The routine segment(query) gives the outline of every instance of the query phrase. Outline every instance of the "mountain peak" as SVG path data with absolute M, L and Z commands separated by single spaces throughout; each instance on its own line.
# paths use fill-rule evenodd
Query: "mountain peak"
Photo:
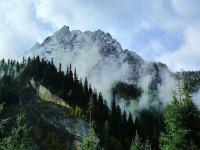
M 69 29 L 69 26 L 64 25 L 64 26 L 57 31 L 56 31 L 54 35 L 59 36 L 65 35 L 71 33 Z
M 64 31 L 65 33 L 65 31 L 69 32 L 70 30 L 69 31 L 69 26 L 64 25 L 60 30 L 60 31 Z
M 58 55 L 58 53 L 62 56 L 66 54 L 67 56 L 67 52 L 74 52 L 87 49 L 92 49 L 91 47 L 95 46 L 97 48 L 96 50 L 101 56 L 110 58 L 111 57 L 117 58 L 120 59 L 127 59 L 131 57 L 133 59 L 139 60 L 139 62 L 143 61 L 144 60 L 140 57 L 135 53 L 134 53 L 123 51 L 123 49 L 118 41 L 112 37 L 110 33 L 107 33 L 99 29 L 93 32 L 91 31 L 87 31 L 83 32 L 79 30 L 74 30 L 70 31 L 69 26 L 64 25 L 64 26 L 54 33 L 53 35 L 46 38 L 41 45 L 38 44 L 32 48 L 32 52 L 38 55 L 41 55 L 45 57 L 50 57 L 52 54 L 51 58 L 55 56 L 53 55 Z

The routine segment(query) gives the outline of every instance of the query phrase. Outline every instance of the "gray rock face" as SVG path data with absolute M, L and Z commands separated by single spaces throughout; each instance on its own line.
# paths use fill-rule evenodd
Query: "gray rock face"
M 120 44 L 114 39 L 112 37 L 109 33 L 104 33 L 103 31 L 99 30 L 92 32 L 88 31 L 82 32 L 79 30 L 75 30 L 69 31 L 69 27 L 63 26 L 61 29 L 56 32 L 51 36 L 46 38 L 43 42 L 42 44 L 37 43 L 33 46 L 31 55 L 40 55 L 44 57 L 47 57 L 56 49 L 63 52 L 71 51 L 82 50 L 86 48 L 90 48 L 92 46 L 90 45 L 95 45 L 99 50 L 101 54 L 108 54 L 105 56 L 114 55 L 123 55 L 123 53 L 128 57 L 127 53 L 132 56 L 134 55 L 138 60 L 143 61 L 142 58 L 135 53 L 128 52 L 127 50 L 125 51 L 124 52 Z
M 47 149 L 48 145 L 47 146 L 47 141 L 49 133 L 53 133 L 57 135 L 60 139 L 62 141 L 69 147 L 67 148 L 74 147 L 79 147 L 81 143 L 83 137 L 87 135 L 89 126 L 84 120 L 80 119 L 78 119 L 70 118 L 67 110 L 70 108 L 64 106 L 43 100 L 38 97 L 35 90 L 34 89 L 30 87 L 26 87 L 28 88 L 24 89 L 23 94 L 21 97 L 20 102 L 21 106 L 25 112 L 26 116 L 27 116 L 27 120 L 31 127 L 34 135 L 33 139 L 37 145 L 38 149 Z
M 51 102 L 58 105 L 65 107 L 67 108 L 65 109 L 70 109 L 70 107 L 66 102 L 50 92 L 47 88 L 41 85 L 38 85 L 36 81 L 33 79 L 31 79 L 30 84 L 36 91 L 38 96 L 39 96 L 39 98 L 45 102 Z

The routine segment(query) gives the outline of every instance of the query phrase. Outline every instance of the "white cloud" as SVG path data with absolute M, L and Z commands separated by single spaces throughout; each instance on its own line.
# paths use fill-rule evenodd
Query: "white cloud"
M 36 17 L 34 8 L 31 2 L 26 1 L 22 0 L 11 0 L 9 1 L 5 0 L 1 0 L 0 3 L 0 21 L 1 19 L 0 26 L 0 57 L 13 57 L 17 55 L 24 50 L 28 50 L 33 45 L 35 41 L 47 35 L 45 29 L 43 29 L 43 25 L 41 20 L 40 22 Z
M 70 26 L 71 29 L 92 30 L 101 29 L 112 34 L 120 42 L 124 48 L 134 50 L 143 56 L 148 56 L 148 58 L 164 61 L 175 70 L 180 68 L 191 69 L 198 69 L 200 66 L 198 66 L 199 62 L 198 41 L 199 36 L 194 34 L 200 29 L 200 20 L 199 16 L 200 12 L 199 8 L 200 4 L 200 0 L 181 0 L 153 0 L 149 1 L 145 0 L 120 0 L 116 1 L 112 0 L 109 1 L 105 0 L 98 1 L 84 0 L 58 0 L 8 0 L 0 0 L 0 57 L 10 56 L 8 57 L 14 56 L 18 53 L 29 49 L 36 41 L 40 41 L 45 37 L 52 33 L 65 24 Z M 155 37 L 150 34 L 140 37 L 141 34 L 152 29 L 163 31 Z M 177 38 L 168 35 L 178 36 L 182 35 L 183 43 L 179 41 L 172 41 Z M 178 42 L 179 48 L 171 46 L 174 42 Z M 195 26 L 195 31 L 190 31 L 194 28 Z M 143 40 L 148 42 L 142 42 Z M 165 36 L 161 38 L 164 34 Z
M 185 0 L 171 0 L 171 4 L 175 12 L 181 17 L 187 19 L 192 19 L 197 20 L 197 17 L 199 17 L 200 11 L 199 7 L 200 5 L 200 1 L 198 0 L 189 0 L 191 1 Z
M 158 60 L 158 57 L 163 54 L 163 52 L 167 51 L 167 50 L 160 42 L 156 40 L 151 40 L 153 41 L 150 41 L 148 45 L 145 47 L 144 48 L 143 53 L 143 57 L 147 60 L 149 61 L 154 60 L 154 61 Z
M 185 30 L 184 35 L 184 41 L 180 48 L 173 52 L 164 54 L 163 55 L 160 59 L 167 63 L 170 67 L 171 68 L 175 70 L 182 70 L 180 69 L 189 70 L 196 70 L 200 69 L 200 46 L 199 42 L 200 36 L 200 28 L 189 28 Z

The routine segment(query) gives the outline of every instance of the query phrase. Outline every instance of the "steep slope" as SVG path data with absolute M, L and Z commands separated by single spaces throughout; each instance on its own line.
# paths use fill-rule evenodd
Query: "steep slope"
M 21 94 L 20 101 L 20 108 L 26 113 L 27 119 L 28 122 L 32 130 L 34 143 L 36 144 L 35 149 L 49 149 L 49 140 L 57 140 L 55 139 L 51 139 L 52 137 L 50 136 L 54 135 L 65 145 L 67 149 L 71 149 L 75 147 L 77 148 L 80 147 L 81 142 L 83 137 L 87 135 L 89 126 L 86 122 L 81 119 L 76 119 L 68 117 L 71 115 L 67 114 L 68 107 L 63 106 L 60 104 L 56 104 L 52 101 L 58 102 L 56 98 L 54 101 L 53 96 L 48 103 L 45 99 L 42 99 L 45 94 L 47 95 L 52 93 L 49 92 L 45 93 L 41 90 L 37 91 L 37 89 L 32 88 L 31 85 L 23 89 L 22 96 Z M 36 87 L 34 88 L 38 88 L 40 87 Z
M 89 84 L 87 80 L 83 82 L 77 78 L 77 74 L 71 70 L 71 66 L 69 66 L 66 73 L 56 68 L 52 62 L 41 60 L 37 57 L 33 59 L 28 59 L 26 67 L 23 72 L 21 76 L 21 80 L 26 82 L 26 86 L 31 79 L 31 84 L 37 92 L 39 97 L 43 100 L 44 104 L 51 104 L 51 106 L 47 105 L 33 105 L 31 101 L 27 102 L 29 106 L 27 110 L 32 110 L 38 114 L 38 118 L 42 117 L 43 121 L 44 121 L 51 125 L 55 125 L 56 127 L 61 128 L 66 130 L 74 136 L 74 129 L 78 131 L 79 134 L 75 134 L 80 136 L 78 137 L 83 137 L 82 129 L 79 121 L 77 125 L 76 120 L 70 119 L 69 115 L 75 118 L 81 118 L 89 122 L 91 117 L 94 124 L 95 129 L 101 142 L 101 146 L 104 146 L 104 141 L 108 142 L 104 137 L 104 132 L 103 132 L 105 125 L 110 128 L 109 135 L 112 139 L 109 139 L 111 147 L 116 146 L 112 142 L 113 137 L 118 141 L 121 141 L 122 137 L 126 137 L 126 143 L 123 142 L 123 146 L 125 146 L 127 150 L 130 146 L 130 142 L 134 133 L 135 129 L 131 113 L 127 116 L 126 113 L 121 114 L 121 111 L 113 99 L 112 109 L 109 109 L 104 100 L 101 93 L 97 93 Z M 126 133 L 122 135 L 119 134 L 121 129 Z M 24 97 L 25 103 L 28 97 Z M 62 107 L 55 107 L 60 104 Z M 66 111 L 66 117 L 64 110 L 63 112 L 64 107 Z M 45 119 L 43 113 L 45 111 Z M 127 129 L 130 132 L 126 132 Z M 34 108 L 34 109 L 30 107 L 33 106 Z M 129 118 L 127 121 L 127 117 Z M 45 87 L 41 86 L 44 85 Z M 122 126 L 119 128 L 117 127 Z

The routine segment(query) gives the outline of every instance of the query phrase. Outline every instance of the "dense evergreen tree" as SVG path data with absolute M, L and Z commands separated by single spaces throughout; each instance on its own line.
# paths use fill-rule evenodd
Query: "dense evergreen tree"
M 62 71 L 62 65 L 63 64 L 59 63 L 59 73 L 63 72 Z
M 2 118 L 3 104 L 0 104 L 0 131 L 2 131 L 2 129 L 4 126 L 6 122 L 6 121 L 7 120 Z
M 128 84 L 124 82 L 118 82 L 114 87 L 112 90 L 115 94 L 116 95 L 119 97 L 124 98 L 126 100 L 131 100 L 129 99 L 135 100 L 140 96 L 141 96 L 142 93 L 142 89 L 137 86 L 138 85 L 132 84 Z
M 25 118 L 24 114 L 20 114 L 17 116 L 16 123 L 17 124 L 16 128 L 14 128 L 9 136 L 4 138 L 1 143 L 1 149 L 4 150 L 31 150 L 32 148 L 32 139 L 30 135 L 30 130 L 25 122 Z
M 167 107 L 164 113 L 165 132 L 162 134 L 161 139 L 161 149 L 165 150 L 172 149 L 178 149 L 182 150 L 191 149 L 196 149 L 194 150 L 200 149 L 200 125 L 199 127 L 200 121 L 200 113 L 197 107 L 193 102 L 188 89 L 182 82 L 177 92 L 174 92 L 172 101 Z
M 99 141 L 94 132 L 94 129 L 91 127 L 90 127 L 88 135 L 83 139 L 81 147 L 81 150 L 97 150 L 99 145 L 98 146 Z
M 128 134 L 130 138 L 134 136 L 135 134 L 135 129 L 133 121 L 132 116 L 133 115 L 129 114 L 128 121 L 128 130 L 129 134 Z
M 151 146 L 148 140 L 143 142 L 142 141 L 138 134 L 136 133 L 135 137 L 131 145 L 131 146 L 130 150 L 151 150 Z

